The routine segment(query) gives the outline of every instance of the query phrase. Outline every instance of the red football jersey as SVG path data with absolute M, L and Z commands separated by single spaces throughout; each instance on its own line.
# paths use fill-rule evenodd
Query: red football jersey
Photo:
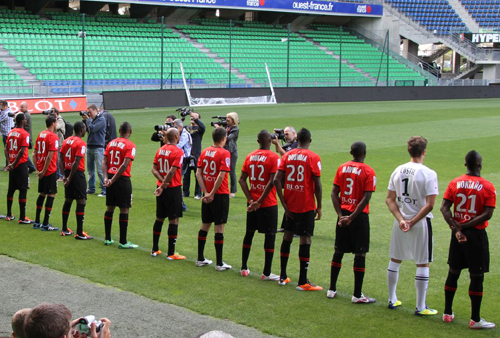
M 51 162 L 49 165 L 45 176 L 49 176 L 57 171 L 57 153 L 59 146 L 59 140 L 58 136 L 54 133 L 48 130 L 44 130 L 38 135 L 35 145 L 35 150 L 37 153 L 37 161 L 36 165 L 38 171 L 42 171 L 46 162 L 49 151 L 54 151 Z
M 296 148 L 288 152 L 283 156 L 280 164 L 278 170 L 283 171 L 285 176 L 284 193 L 285 200 L 290 211 L 296 213 L 304 213 L 312 210 L 316 210 L 315 193 L 315 184 L 312 176 L 321 177 L 321 161 L 319 156 L 308 149 L 302 149 Z
M 229 194 L 228 181 L 228 177 L 227 173 L 230 171 L 231 157 L 228 150 L 218 147 L 211 146 L 203 150 L 198 160 L 197 166 L 202 169 L 202 173 L 206 188 L 209 194 L 213 189 L 220 171 L 225 171 L 226 173 L 223 181 L 216 193 L 217 194 Z
M 481 177 L 468 175 L 463 175 L 450 182 L 444 194 L 444 199 L 453 202 L 454 208 L 453 218 L 459 223 L 464 223 L 482 214 L 484 210 L 484 207 L 496 207 L 496 190 L 492 183 Z M 488 225 L 487 221 L 476 226 L 477 229 L 485 229 Z
M 23 154 L 22 158 L 17 163 L 16 168 L 19 164 L 26 163 L 28 159 L 29 133 L 22 128 L 16 128 L 12 129 L 7 138 L 6 144 L 7 150 L 8 148 L 9 163 L 13 163 L 22 147 L 26 147 Z
M 160 173 L 164 178 L 170 170 L 174 166 L 178 168 L 170 182 L 169 187 L 176 187 L 182 185 L 181 176 L 181 172 L 183 160 L 184 152 L 175 145 L 169 145 L 167 144 L 160 148 L 157 152 L 153 163 L 157 165 Z M 157 180 L 157 185 L 159 186 L 163 183 Z
M 275 153 L 269 150 L 263 150 L 259 149 L 249 154 L 246 158 L 241 171 L 247 173 L 250 184 L 250 192 L 253 200 L 257 201 L 264 191 L 266 185 L 268 184 L 270 175 L 276 173 L 279 161 L 279 156 Z M 263 208 L 277 205 L 276 190 L 274 186 L 273 188 L 263 201 L 261 205 Z
M 365 192 L 374 192 L 376 187 L 376 178 L 374 170 L 369 166 L 363 163 L 351 161 L 349 161 L 338 168 L 333 184 L 340 188 L 340 194 L 341 208 L 353 213 L 363 197 Z M 362 212 L 369 214 L 369 203 Z
M 86 142 L 79 137 L 71 136 L 63 142 L 60 152 L 63 159 L 64 165 L 64 169 L 71 170 L 77 156 L 82 157 L 79 163 L 78 170 L 84 172 L 85 170 L 85 162 L 86 146 Z
M 108 173 L 113 174 L 113 175 L 117 173 L 120 167 L 124 162 L 126 158 L 130 158 L 131 161 L 124 173 L 123 172 L 122 176 L 129 177 L 132 175 L 130 174 L 132 162 L 135 158 L 135 153 L 136 151 L 135 144 L 129 140 L 124 138 L 118 138 L 111 141 L 106 148 L 104 153 L 107 157 L 108 165 Z

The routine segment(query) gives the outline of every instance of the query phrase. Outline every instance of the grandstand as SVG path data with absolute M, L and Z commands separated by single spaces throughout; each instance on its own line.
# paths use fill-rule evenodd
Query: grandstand
M 287 27 L 255 21 L 241 21 L 194 19 L 188 24 L 172 26 L 163 30 L 159 20 L 151 18 L 142 22 L 119 15 L 104 15 L 86 16 L 83 24 L 81 14 L 47 11 L 43 15 L 31 14 L 26 11 L 1 9 L 0 15 L 8 24 L 0 27 L 0 43 L 8 53 L 7 58 L 13 57 L 13 69 L 26 70 L 35 77 L 30 82 L 37 94 L 77 94 L 82 92 L 82 82 L 85 77 L 85 91 L 89 93 L 113 90 L 158 89 L 162 83 L 165 88 L 179 88 L 182 84 L 179 63 L 183 64 L 188 85 L 198 88 L 209 87 L 238 87 L 267 86 L 267 81 L 264 64 L 268 63 L 275 86 L 373 86 L 383 81 L 412 80 L 421 85 L 433 78 L 391 57 L 387 63 L 385 53 L 337 26 L 309 26 L 306 30 L 288 31 Z M 28 83 L 14 73 L 11 83 L 1 91 L 6 94 L 26 94 Z M 342 39 L 344 54 L 339 56 L 337 40 Z M 84 29 L 86 34 L 85 41 L 77 35 Z M 26 25 L 15 25 L 21 19 Z M 163 54 L 163 77 L 161 81 L 162 65 Z M 228 43 L 230 33 L 232 46 Z M 362 51 L 363 57 L 356 57 Z
M 137 15 L 119 15 L 116 10 L 111 12 L 98 9 L 92 12 L 49 8 L 35 12 L 17 8 L 0 8 L 0 18 L 4 24 L 0 27 L 0 71 L 2 75 L 0 93 L 8 95 L 60 95 L 100 93 L 106 91 L 167 89 L 183 89 L 180 63 L 184 67 L 187 86 L 191 88 L 238 88 L 265 87 L 269 85 L 265 67 L 267 63 L 274 87 L 360 87 L 406 85 L 431 85 L 446 84 L 438 80 L 432 62 L 450 49 L 468 58 L 467 69 L 474 69 L 476 73 L 466 75 L 472 78 L 483 68 L 475 65 L 484 60 L 491 62 L 496 56 L 463 40 L 459 34 L 476 31 L 478 26 L 490 30 L 498 29 L 500 1 L 464 0 L 412 0 L 337 1 L 358 6 L 357 13 L 370 12 L 372 4 L 382 3 L 384 8 L 399 17 L 400 21 L 387 22 L 376 16 L 368 21 L 357 20 L 356 14 L 343 22 L 323 16 L 309 17 L 286 17 L 277 13 L 272 17 L 246 17 L 243 12 L 219 18 L 208 11 L 193 11 L 181 19 L 175 15 L 167 16 L 163 24 L 158 10 Z M 413 44 L 442 43 L 450 48 L 440 48 L 438 53 L 427 57 L 425 63 L 418 58 L 418 50 L 398 47 L 401 39 L 411 40 Z M 392 34 L 390 40 L 384 41 L 385 32 L 396 28 L 400 34 Z M 452 71 L 457 75 L 463 69 L 454 64 Z

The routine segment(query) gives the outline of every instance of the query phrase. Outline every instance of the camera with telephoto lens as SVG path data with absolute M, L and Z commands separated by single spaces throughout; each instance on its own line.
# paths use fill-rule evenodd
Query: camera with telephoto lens
M 88 112 L 86 111 L 81 111 L 80 110 L 79 115 L 83 117 L 83 116 L 87 116 L 88 114 Z
M 158 125 L 154 126 L 154 130 L 155 128 L 156 132 L 154 132 L 151 138 L 151 141 L 156 142 L 164 141 L 163 140 L 164 136 L 161 132 L 161 131 L 165 131 L 173 127 L 173 122 L 166 122 L 165 125 Z
M 54 110 L 53 109 L 50 109 L 42 111 L 42 114 L 45 115 L 49 115 L 54 113 Z
M 98 333 L 101 331 L 102 327 L 102 323 L 101 321 L 97 321 L 95 320 L 95 316 L 91 315 L 90 315 L 80 319 L 77 324 L 75 329 L 80 335 L 85 334 L 88 336 L 92 335 L 91 334 L 91 323 L 95 323 L 96 331 Z
M 284 131 L 283 129 L 274 129 L 274 133 L 272 135 L 271 133 L 271 138 L 274 139 L 285 140 L 285 136 Z
M 188 107 L 181 107 L 175 110 L 178 112 L 180 112 L 180 116 L 184 118 L 189 115 L 190 115 L 191 111 L 192 110 Z
M 212 119 L 217 119 L 219 120 L 215 122 L 211 122 L 211 126 L 214 127 L 215 127 L 216 124 L 222 127 L 227 127 L 227 120 L 226 116 L 213 116 Z

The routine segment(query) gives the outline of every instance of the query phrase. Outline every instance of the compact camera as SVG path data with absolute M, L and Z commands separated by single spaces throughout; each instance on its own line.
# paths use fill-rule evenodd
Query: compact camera
M 95 320 L 95 316 L 91 315 L 84 317 L 79 320 L 75 328 L 77 332 L 81 335 L 83 334 L 87 334 L 87 336 L 90 336 L 91 332 L 91 323 L 95 323 L 96 331 L 98 333 L 101 331 L 102 327 L 102 323 L 101 321 L 97 321 Z

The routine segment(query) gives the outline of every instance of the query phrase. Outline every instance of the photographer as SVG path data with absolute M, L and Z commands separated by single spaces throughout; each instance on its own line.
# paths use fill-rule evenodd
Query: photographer
M 20 112 L 24 114 L 25 116 L 26 123 L 24 127 L 25 130 L 29 133 L 30 137 L 30 139 L 28 149 L 32 149 L 33 138 L 32 135 L 32 128 L 31 115 L 28 109 L 28 105 L 26 102 L 22 102 L 20 106 Z M 32 162 L 30 157 L 28 157 L 28 162 L 27 162 L 29 173 L 36 171 L 36 169 L 33 163 Z
M 177 147 L 183 151 L 184 155 L 183 160 L 187 160 L 191 157 L 192 139 L 190 133 L 184 129 L 183 123 L 181 119 L 175 119 L 173 122 L 173 127 L 177 129 L 180 135 L 180 139 L 177 145 Z M 187 167 L 183 165 L 181 173 L 182 177 L 185 173 Z M 182 209 L 184 212 L 187 211 L 187 207 L 182 200 Z
M 102 170 L 102 162 L 104 154 L 106 129 L 106 121 L 103 115 L 99 113 L 96 105 L 92 104 L 88 108 L 87 114 L 83 114 L 82 117 L 83 121 L 87 128 L 88 133 L 87 144 L 87 169 L 89 177 L 87 194 L 94 194 L 96 189 L 95 171 L 97 166 L 97 172 L 100 183 L 100 187 L 102 191 L 99 197 L 104 197 L 106 194 L 106 189 L 104 185 L 104 180 Z
M 0 131 L 2 135 L 2 138 L 4 146 L 5 147 L 7 136 L 14 126 L 14 121 L 13 119 L 14 115 L 12 111 L 9 106 L 7 101 L 0 100 Z M 6 167 L 8 165 L 7 161 L 6 163 Z
M 239 129 L 237 125 L 239 124 L 239 120 L 238 116 L 236 112 L 231 112 L 226 115 L 226 121 L 227 125 L 226 129 L 227 133 L 227 140 L 224 148 L 228 150 L 231 155 L 230 178 L 230 192 L 229 197 L 234 198 L 237 191 L 237 185 L 238 183 L 235 171 L 236 164 L 238 156 L 237 141 L 239 133 Z M 215 128 L 219 127 L 218 123 L 213 125 Z
M 281 145 L 278 138 L 273 138 L 272 142 L 275 146 L 277 154 L 278 153 L 282 156 L 287 152 L 293 149 L 297 148 L 297 136 L 294 127 L 287 126 L 284 130 L 284 141 L 286 142 L 282 147 Z
M 63 143 L 66 131 L 65 125 L 65 121 L 59 113 L 59 110 L 55 108 L 51 108 L 51 113 L 55 115 L 56 119 L 56 135 L 58 136 L 59 140 L 59 149 L 57 153 L 57 163 L 59 163 L 59 157 L 61 156 L 59 151 Z M 57 175 L 58 181 L 62 181 L 63 176 L 61 171 L 60 170 L 59 165 L 57 168 Z
M 97 325 L 101 326 L 98 334 L 95 320 L 90 325 L 90 330 L 88 330 L 88 326 L 81 330 L 85 324 L 81 324 L 83 318 L 79 318 L 75 320 L 71 321 L 71 311 L 65 306 L 61 304 L 42 303 L 30 311 L 27 315 L 24 321 L 24 333 L 26 338 L 37 338 L 41 337 L 48 338 L 67 338 L 71 337 L 80 338 L 89 337 L 88 332 L 90 332 L 90 337 L 95 338 L 99 337 L 104 338 L 111 338 L 110 328 L 111 322 L 106 318 L 101 318 Z
M 190 193 L 190 180 L 191 172 L 194 172 L 196 175 L 196 164 L 201 153 L 202 147 L 202 140 L 206 129 L 205 126 L 201 120 L 199 114 L 191 111 L 190 116 L 191 125 L 185 127 L 185 130 L 191 135 L 192 141 L 191 157 L 185 160 L 183 164 L 183 171 L 185 172 L 183 178 L 183 197 L 189 197 Z M 195 177 L 195 185 L 194 198 L 198 200 L 201 199 L 201 190 L 198 182 Z

